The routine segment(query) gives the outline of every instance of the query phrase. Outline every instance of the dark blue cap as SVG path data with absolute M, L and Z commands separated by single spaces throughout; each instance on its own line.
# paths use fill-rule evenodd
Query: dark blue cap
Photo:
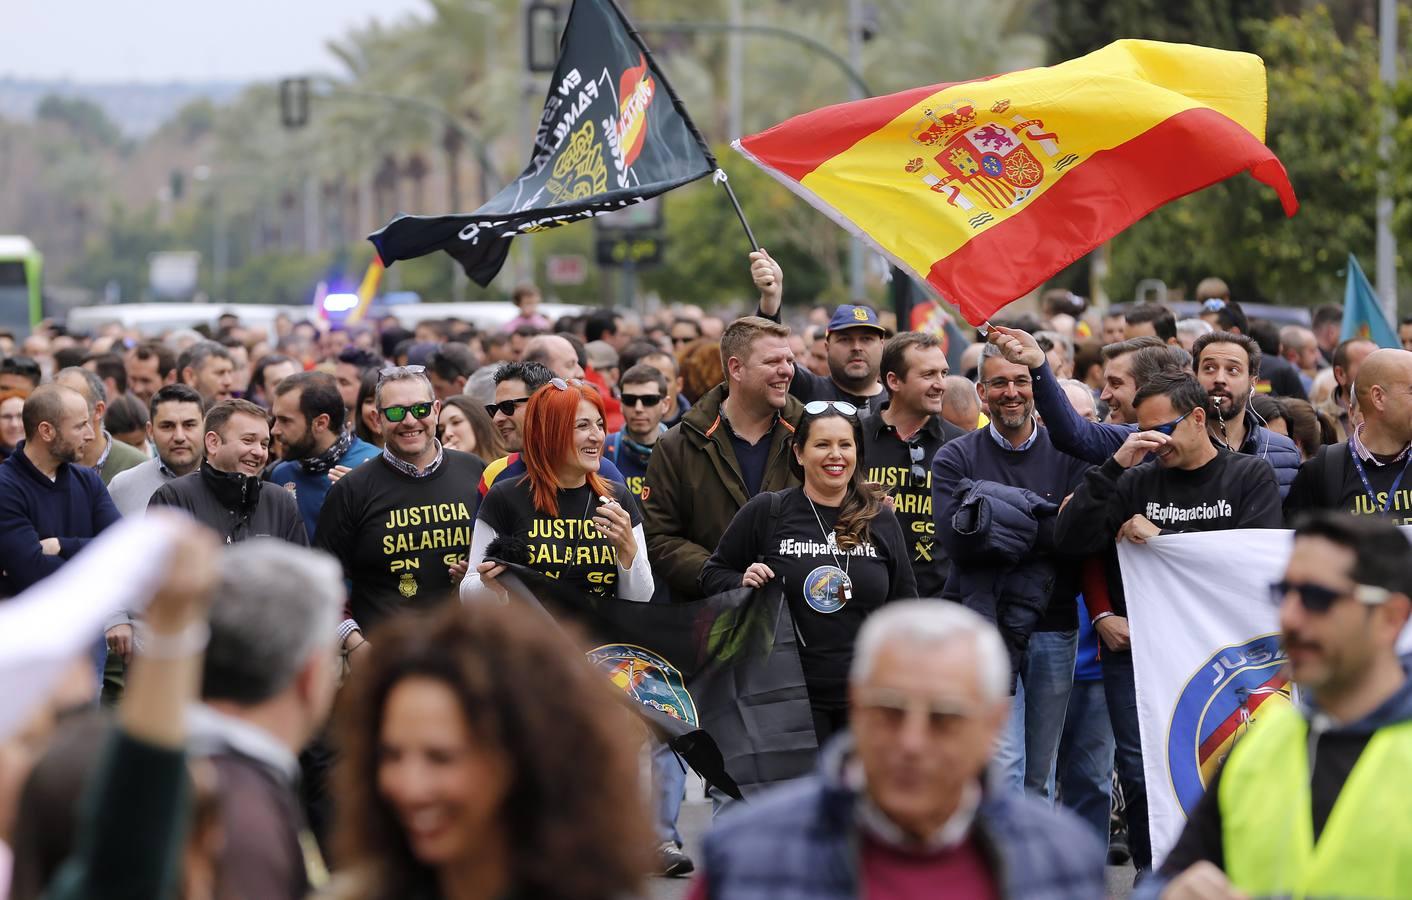
M 881 325 L 876 311 L 865 305 L 840 305 L 833 315 L 827 327 L 826 334 L 858 327 L 867 327 L 875 329 L 886 335 L 886 329 Z

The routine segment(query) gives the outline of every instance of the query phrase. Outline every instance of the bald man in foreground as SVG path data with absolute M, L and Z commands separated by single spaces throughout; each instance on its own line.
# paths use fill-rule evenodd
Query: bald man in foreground
M 1405 478 L 1412 456 L 1412 352 L 1398 349 L 1378 349 L 1364 358 L 1352 387 L 1361 420 L 1345 442 L 1322 447 L 1315 456 L 1303 464 L 1285 502 L 1286 520 L 1308 509 L 1328 509 L 1387 518 L 1395 524 L 1412 524 L 1412 482 Z

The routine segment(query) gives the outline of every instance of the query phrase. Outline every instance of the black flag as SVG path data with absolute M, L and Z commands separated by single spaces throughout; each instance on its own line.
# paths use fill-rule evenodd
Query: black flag
M 609 598 L 583 598 L 563 583 L 504 558 L 518 556 L 511 543 L 497 539 L 486 554 L 507 567 L 499 580 L 523 600 L 538 604 L 556 619 L 573 623 L 590 638 L 585 654 L 630 698 L 648 726 L 706 780 L 733 797 L 808 773 L 814 765 L 817 746 L 792 617 L 777 585 L 757 590 L 743 588 L 688 603 L 642 603 Z
M 369 237 L 386 265 L 443 249 L 459 261 L 469 277 L 484 287 L 501 271 L 513 237 L 618 210 L 715 172 L 717 161 L 635 30 L 612 0 L 575 0 L 561 41 L 560 54 L 536 134 L 529 165 L 517 179 L 473 213 L 442 216 L 399 216 Z

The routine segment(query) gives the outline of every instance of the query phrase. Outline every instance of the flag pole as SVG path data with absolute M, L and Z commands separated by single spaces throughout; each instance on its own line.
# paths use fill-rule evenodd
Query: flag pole
M 722 185 L 745 232 L 752 249 L 760 248 L 736 195 L 730 185 L 726 173 L 720 166 L 712 150 L 671 85 L 664 70 L 658 65 L 653 54 L 631 21 L 624 13 L 615 0 L 604 0 L 619 20 L 626 32 L 639 49 L 651 69 L 656 73 L 661 87 L 689 130 L 709 164 L 714 169 L 713 180 Z
M 713 181 L 720 183 L 724 189 L 744 230 L 750 245 L 754 249 L 760 249 L 760 245 L 756 239 L 740 204 L 729 182 L 727 175 L 724 170 L 718 167 L 713 176 Z

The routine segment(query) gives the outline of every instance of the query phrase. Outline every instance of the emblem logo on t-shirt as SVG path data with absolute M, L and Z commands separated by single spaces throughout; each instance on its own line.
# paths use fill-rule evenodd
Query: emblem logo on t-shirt
M 831 565 L 824 565 L 813 569 L 803 581 L 803 593 L 806 603 L 817 612 L 829 614 L 839 611 L 847 603 L 844 589 L 849 577 L 842 569 Z
M 398 588 L 399 593 L 405 598 L 411 598 L 418 592 L 418 584 L 412 573 L 408 572 L 404 572 L 399 579 Z

